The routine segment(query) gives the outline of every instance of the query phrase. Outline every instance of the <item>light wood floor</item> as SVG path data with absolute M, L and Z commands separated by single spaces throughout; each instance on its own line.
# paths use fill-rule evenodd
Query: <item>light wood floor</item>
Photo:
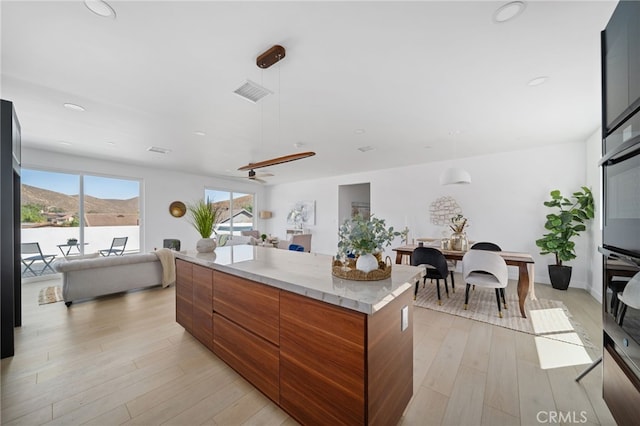
M 174 288 L 157 288 L 75 304 L 68 310 L 63 303 L 38 306 L 37 295 L 41 288 L 59 283 L 55 280 L 23 284 L 23 327 L 16 329 L 16 356 L 1 361 L 2 425 L 73 424 L 109 425 L 124 424 L 157 425 L 291 425 L 297 423 L 196 341 L 175 322 Z M 573 413 L 575 423 L 611 425 L 615 423 L 601 397 L 601 367 L 596 368 L 577 384 L 574 379 L 584 369 L 585 365 L 547 370 L 540 369 L 533 336 L 416 307 L 414 314 L 414 396 L 402 420 L 401 425 L 534 425 L 549 421 L 549 412 Z M 537 297 L 563 300 L 573 316 L 588 332 L 593 343 L 601 345 L 600 305 L 583 290 L 558 291 L 544 285 L 536 285 Z M 592 359 L 599 357 L 599 350 L 589 350 Z

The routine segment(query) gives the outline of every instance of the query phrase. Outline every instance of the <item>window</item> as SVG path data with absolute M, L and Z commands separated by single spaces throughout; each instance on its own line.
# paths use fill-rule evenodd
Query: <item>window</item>
M 205 189 L 205 199 L 209 199 L 209 201 L 222 207 L 222 217 L 220 222 L 215 228 L 216 234 L 241 235 L 241 231 L 248 231 L 254 229 L 254 194 L 238 193 L 221 190 Z
M 136 180 L 115 178 L 27 169 L 23 168 L 21 177 L 22 189 L 21 205 L 22 217 L 22 233 L 21 237 L 23 242 L 38 242 L 43 253 L 68 256 L 95 252 L 99 250 L 109 248 L 114 237 L 128 237 L 126 252 L 140 251 L 140 229 L 139 222 L 140 200 L 140 182 Z

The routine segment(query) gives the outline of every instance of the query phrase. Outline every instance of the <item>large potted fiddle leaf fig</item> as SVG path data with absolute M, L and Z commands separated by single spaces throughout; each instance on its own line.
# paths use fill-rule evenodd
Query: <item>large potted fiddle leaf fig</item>
M 590 189 L 586 187 L 581 187 L 581 191 L 574 192 L 570 198 L 564 197 L 558 189 L 550 192 L 551 199 L 543 203 L 553 211 L 546 215 L 545 229 L 549 231 L 536 241 L 536 245 L 541 249 L 540 254 L 554 254 L 556 263 L 548 265 L 549 275 L 552 286 L 557 289 L 566 290 L 569 285 L 572 270 L 571 266 L 563 265 L 563 263 L 576 258 L 574 237 L 586 230 L 586 223 L 594 217 L 594 200 Z

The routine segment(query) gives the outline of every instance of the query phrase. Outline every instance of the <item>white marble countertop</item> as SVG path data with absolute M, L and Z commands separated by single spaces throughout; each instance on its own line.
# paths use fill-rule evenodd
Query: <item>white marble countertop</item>
M 237 245 L 217 248 L 214 253 L 199 253 L 192 251 L 175 252 L 175 257 L 204 266 L 295 293 L 367 314 L 374 314 L 399 295 L 410 290 L 423 274 L 423 268 L 393 264 L 391 278 L 378 281 L 358 281 L 346 280 L 333 276 L 331 272 L 332 257 L 327 255 L 291 251 L 251 245 Z

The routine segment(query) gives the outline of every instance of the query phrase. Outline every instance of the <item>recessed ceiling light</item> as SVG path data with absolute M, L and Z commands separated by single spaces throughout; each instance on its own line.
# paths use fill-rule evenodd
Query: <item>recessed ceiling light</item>
M 361 128 L 360 129 L 356 129 L 355 128 L 354 133 L 358 134 L 362 134 L 365 133 L 365 129 L 361 129 Z
M 300 148 L 306 144 L 302 142 L 297 142 L 292 145 L 296 148 Z
M 548 80 L 549 77 L 545 76 L 539 76 L 541 77 L 537 77 L 531 80 L 527 83 L 530 86 L 538 86 L 544 83 Z
M 59 144 L 63 146 L 71 146 L 72 144 L 70 142 L 66 141 L 59 141 Z
M 205 136 L 206 134 L 205 132 L 201 131 L 195 131 L 194 134 L 198 136 Z
M 69 109 L 76 111 L 85 111 L 85 108 L 79 105 L 71 103 L 66 103 L 62 105 Z
M 526 3 L 523 1 L 513 1 L 503 5 L 496 10 L 493 15 L 493 23 L 503 23 L 513 19 L 520 15 L 524 11 L 526 7 Z
M 147 151 L 152 152 L 164 154 L 171 152 L 171 150 L 169 149 L 158 147 L 152 146 L 147 148 Z
M 109 4 L 102 0 L 84 0 L 86 7 L 92 12 L 102 17 L 106 17 L 115 19 L 116 15 L 115 11 Z
M 366 146 L 358 148 L 357 148 L 359 151 L 364 152 L 370 151 L 375 149 L 374 147 L 370 146 Z
M 115 142 L 111 141 L 107 141 L 106 144 L 110 146 L 114 146 L 116 145 Z

